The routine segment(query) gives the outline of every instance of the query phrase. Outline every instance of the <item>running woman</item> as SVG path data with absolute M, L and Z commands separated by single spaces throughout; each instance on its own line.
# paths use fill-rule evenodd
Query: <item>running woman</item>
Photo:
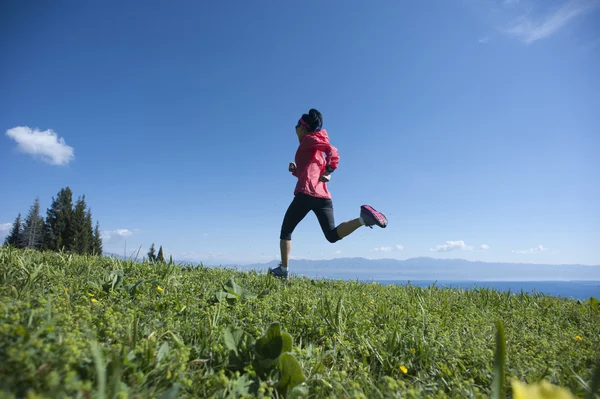
M 325 237 L 329 242 L 334 243 L 344 238 L 363 225 L 372 228 L 373 224 L 385 229 L 387 225 L 387 220 L 385 216 L 368 205 L 361 206 L 359 218 L 344 222 L 336 227 L 334 220 L 334 215 L 332 199 L 327 187 L 332 172 L 338 167 L 339 157 L 337 149 L 330 144 L 328 134 L 322 127 L 323 118 L 319 111 L 311 109 L 308 114 L 303 114 L 296 126 L 296 133 L 300 143 L 295 155 L 295 162 L 289 163 L 289 171 L 298 179 L 294 193 L 294 197 L 284 217 L 281 229 L 280 240 L 281 262 L 279 266 L 273 269 L 269 268 L 269 274 L 279 278 L 288 279 L 288 268 L 291 245 L 292 232 L 311 210 L 315 213 Z

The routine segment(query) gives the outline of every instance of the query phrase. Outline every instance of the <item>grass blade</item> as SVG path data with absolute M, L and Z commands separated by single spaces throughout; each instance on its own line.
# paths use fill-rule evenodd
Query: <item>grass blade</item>
M 492 399 L 505 399 L 506 395 L 505 390 L 505 364 L 506 358 L 505 337 L 503 323 L 499 320 L 497 322 L 496 345 L 496 349 L 494 369 L 494 376 L 492 390 Z

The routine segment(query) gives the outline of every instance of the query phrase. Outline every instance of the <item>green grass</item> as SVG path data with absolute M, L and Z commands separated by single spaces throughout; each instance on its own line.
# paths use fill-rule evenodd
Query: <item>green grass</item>
M 569 300 L 540 295 L 510 294 L 487 289 L 469 291 L 434 287 L 396 286 L 300 278 L 284 283 L 262 273 L 199 267 L 195 269 L 86 256 L 5 249 L 0 249 L 0 397 L 140 397 L 204 397 L 229 398 L 253 396 L 399 398 L 448 397 L 465 398 L 490 397 L 493 389 L 511 394 L 510 381 L 516 379 L 530 383 L 545 379 L 582 397 L 589 392 L 600 345 L 600 310 L 597 302 Z M 505 379 L 494 387 L 495 357 L 498 320 L 502 322 L 506 344 Z

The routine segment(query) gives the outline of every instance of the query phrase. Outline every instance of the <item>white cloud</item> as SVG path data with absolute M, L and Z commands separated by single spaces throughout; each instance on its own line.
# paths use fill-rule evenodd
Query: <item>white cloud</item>
M 542 245 L 537 245 L 539 246 L 531 248 L 524 250 L 513 250 L 514 253 L 522 254 L 526 254 L 542 252 L 548 251 L 548 248 L 547 248 Z
M 342 251 L 340 250 L 338 250 L 333 253 L 335 254 L 339 254 L 337 255 L 342 254 Z
M 474 247 L 466 245 L 463 240 L 458 240 L 460 241 L 448 241 L 447 240 L 445 244 L 438 245 L 437 244 L 435 248 L 431 248 L 430 251 L 435 252 L 450 252 L 455 250 L 468 251 L 472 251 Z
M 103 240 L 109 240 L 114 238 L 118 239 L 121 238 L 125 238 L 129 237 L 133 235 L 133 232 L 127 229 L 119 229 L 115 230 L 106 230 L 101 232 L 101 236 Z
M 479 43 L 484 44 L 488 42 L 489 40 L 489 36 L 485 36 L 478 39 L 478 41 Z
M 0 224 L 0 233 L 9 232 L 12 227 L 12 223 L 4 223 Z
M 489 245 L 485 244 L 481 244 L 483 245 L 480 245 L 479 250 L 486 250 L 490 249 Z
M 28 127 L 19 126 L 6 131 L 6 135 L 17 143 L 17 148 L 22 152 L 38 157 L 45 162 L 55 165 L 65 165 L 74 159 L 74 149 L 66 144 L 64 138 L 59 138 L 55 132 L 50 130 L 41 131 L 37 129 L 32 129 Z
M 389 246 L 383 246 L 375 248 L 371 251 L 380 252 L 390 252 L 395 250 L 400 251 L 401 251 L 404 249 L 403 245 L 397 244 L 399 245 L 393 246 L 395 247 Z
M 526 15 L 520 18 L 514 26 L 506 30 L 507 33 L 514 35 L 527 44 L 546 38 L 554 34 L 577 17 L 590 12 L 600 4 L 600 0 L 567 0 L 564 4 L 553 13 L 548 15 L 544 18 L 534 22 Z

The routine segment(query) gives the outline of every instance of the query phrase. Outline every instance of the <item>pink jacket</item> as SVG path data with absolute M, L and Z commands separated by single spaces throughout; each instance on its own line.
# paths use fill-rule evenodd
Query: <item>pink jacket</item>
M 333 169 L 337 168 L 339 161 L 338 150 L 329 143 L 329 138 L 325 129 L 314 133 L 305 135 L 301 140 L 295 156 L 296 169 L 292 174 L 299 179 L 295 188 L 294 195 L 300 192 L 314 197 L 331 199 L 325 182 L 320 182 L 319 178 L 326 170 L 327 165 Z M 326 157 L 322 156 L 325 152 Z

